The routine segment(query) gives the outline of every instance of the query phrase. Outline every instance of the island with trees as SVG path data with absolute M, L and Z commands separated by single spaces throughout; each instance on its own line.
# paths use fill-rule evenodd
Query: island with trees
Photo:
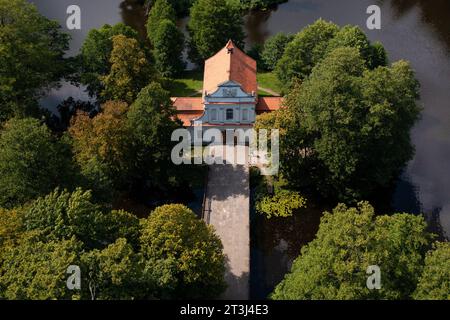
M 231 38 L 237 47 L 245 48 L 244 15 L 249 10 L 264 10 L 285 1 L 241 0 L 161 0 L 143 1 L 148 9 L 145 38 L 132 28 L 122 23 L 102 26 L 89 32 L 77 56 L 67 57 L 70 38 L 57 23 L 41 15 L 34 5 L 24 0 L 0 0 L 0 299 L 72 299 L 76 300 L 219 299 L 226 289 L 226 258 L 221 240 L 214 228 L 203 221 L 189 204 L 194 196 L 195 185 L 204 185 L 205 166 L 177 166 L 171 161 L 172 131 L 183 127 L 171 97 L 176 96 L 202 97 L 202 63 L 221 49 Z M 320 19 L 294 34 L 279 33 L 268 38 L 264 44 L 246 52 L 258 62 L 258 95 L 263 96 L 283 96 L 283 106 L 279 110 L 259 115 L 254 124 L 255 129 L 280 129 L 280 173 L 272 178 L 251 174 L 254 193 L 253 210 L 264 219 L 301 219 L 304 210 L 312 205 L 323 208 L 317 233 L 309 243 L 297 249 L 298 255 L 290 271 L 267 298 L 277 300 L 425 299 L 450 300 L 450 243 L 432 232 L 423 215 L 384 211 L 375 200 L 381 191 L 388 190 L 414 155 L 410 134 L 421 113 L 419 83 L 409 61 L 389 61 L 387 52 L 381 43 L 370 41 L 362 29 L 352 25 L 342 26 Z M 63 80 L 84 87 L 91 97 L 91 101 L 78 101 L 69 96 L 59 106 L 56 116 L 40 101 L 50 89 L 59 87 Z M 78 265 L 83 274 L 81 290 L 73 291 L 66 286 L 67 266 Z M 374 265 L 382 267 L 383 285 L 378 291 L 366 287 L 367 268 Z M 183 33 L 177 21 L 188 15 L 187 33 Z M 186 71 L 186 54 L 198 69 Z

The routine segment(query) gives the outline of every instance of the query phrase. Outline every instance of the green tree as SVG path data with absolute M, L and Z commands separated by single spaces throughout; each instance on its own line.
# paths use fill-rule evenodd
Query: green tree
M 95 300 L 128 300 L 142 298 L 145 290 L 150 290 L 151 284 L 147 284 L 150 288 L 144 288 L 142 280 L 143 263 L 140 255 L 135 253 L 131 245 L 127 243 L 127 239 L 119 238 L 116 242 L 101 250 L 93 250 L 85 254 L 81 257 L 82 271 L 86 276 L 82 282 L 83 298 Z
M 176 112 L 171 101 L 169 92 L 165 91 L 159 83 L 152 83 L 143 89 L 139 94 L 136 100 L 131 106 L 127 114 L 127 122 L 130 129 L 131 127 L 133 153 L 131 157 L 134 161 L 135 165 L 135 173 L 134 180 L 139 190 L 145 190 L 148 188 L 159 188 L 167 185 L 173 166 L 171 159 L 171 152 L 173 145 L 171 138 L 172 132 L 181 125 L 173 119 Z
M 113 36 L 122 35 L 132 39 L 138 39 L 138 32 L 122 23 L 120 23 L 113 26 L 107 24 L 100 28 L 89 31 L 81 49 L 81 52 L 78 58 L 81 62 L 80 79 L 81 83 L 87 86 L 87 88 L 91 96 L 95 95 L 99 96 L 103 89 L 101 77 L 105 76 L 110 72 L 111 66 L 110 60 L 113 47 Z
M 271 7 L 284 2 L 287 2 L 287 0 L 229 0 L 227 1 L 233 2 L 239 5 L 242 9 L 243 10 L 263 10 L 268 9 Z
M 187 15 L 188 15 L 190 7 L 192 6 L 192 3 L 196 0 L 167 0 L 167 2 L 171 5 L 175 12 L 177 17 L 183 17 Z M 156 7 L 156 2 L 158 2 L 158 0 L 154 1 L 155 0 L 146 0 L 147 5 L 153 4 L 152 9 L 155 5 Z
M 416 101 L 419 96 L 419 85 L 411 68 L 407 62 L 401 60 L 390 67 L 381 67 L 374 70 L 368 70 L 363 59 L 356 48 L 338 48 L 327 56 L 313 71 L 310 77 L 291 91 L 285 102 L 287 108 L 284 126 L 286 130 L 281 146 L 282 150 L 282 172 L 292 185 L 305 185 L 304 176 L 309 176 L 311 184 L 324 195 L 346 201 L 365 198 L 378 187 L 385 187 L 396 177 L 407 162 L 413 157 L 414 149 L 410 140 L 410 130 L 418 119 L 420 111 Z
M 155 283 L 157 287 L 156 296 L 164 298 L 188 298 L 192 299 L 203 298 L 215 298 L 225 289 L 224 282 L 225 262 L 220 239 L 214 234 L 213 230 L 195 216 L 193 212 L 184 206 L 180 205 L 166 205 L 155 209 L 143 224 L 141 240 L 142 252 L 146 260 L 145 264 L 144 275 L 150 283 Z
M 8 210 L 0 208 L 0 256 L 2 256 L 1 251 L 3 247 L 15 242 L 15 241 L 21 237 L 19 236 L 22 231 L 23 227 L 22 220 L 18 211 L 16 210 Z
M 340 29 L 336 24 L 319 19 L 319 20 L 300 31 L 291 42 L 287 45 L 284 53 L 281 59 L 279 60 L 275 71 L 280 81 L 288 88 L 292 83 L 293 79 L 304 79 L 310 74 L 314 66 L 323 59 L 327 49 L 330 40 L 333 39 Z
M 423 272 L 420 277 L 416 292 L 414 294 L 413 298 L 420 300 L 450 300 L 450 243 L 447 242 L 443 243 L 436 243 L 433 249 L 427 253 L 425 260 L 425 264 Z
M 92 200 L 92 191 L 85 191 L 78 189 L 72 193 L 65 190 L 61 191 L 58 189 L 43 198 L 38 199 L 22 210 L 22 218 L 23 230 L 30 232 L 35 232 L 35 236 L 44 242 L 52 240 L 67 240 L 73 237 L 82 242 L 86 248 L 102 248 L 107 245 L 113 243 L 119 238 L 125 238 L 132 244 L 137 247 L 139 232 L 139 222 L 136 217 L 123 211 L 116 211 L 106 212 L 97 204 Z
M 147 30 L 147 34 L 151 44 L 154 45 L 155 43 L 155 39 L 157 36 L 158 29 L 162 21 L 167 20 L 172 21 L 175 25 L 176 21 L 176 15 L 174 10 L 170 3 L 166 0 L 156 0 L 153 5 L 149 14 L 146 26 Z
M 390 216 L 376 216 L 372 207 L 367 203 L 360 203 L 357 208 L 349 208 L 344 205 L 340 205 L 334 209 L 332 213 L 325 213 L 321 221 L 320 227 L 315 239 L 301 250 L 301 255 L 295 260 L 290 273 L 285 278 L 275 289 L 272 298 L 277 299 L 295 300 L 302 299 L 331 299 L 335 300 L 360 299 L 409 299 L 414 291 L 423 265 L 424 256 L 432 236 L 426 232 L 427 225 L 422 216 L 404 214 L 397 214 Z M 368 267 L 376 264 L 381 269 L 382 285 L 381 290 L 371 290 L 366 287 L 367 276 L 366 271 Z
M 185 68 L 185 64 L 183 60 L 182 55 L 184 48 L 184 35 L 171 20 L 162 20 L 156 30 L 153 40 L 153 54 L 155 61 L 155 67 L 163 77 L 173 77 L 181 73 Z
M 244 37 L 243 28 L 243 21 L 239 7 L 226 1 L 220 0 L 198 0 L 193 5 L 191 9 L 190 18 L 188 29 L 191 37 L 190 48 L 190 56 L 193 61 L 200 63 L 209 58 L 222 48 L 230 39 L 234 41 L 238 47 L 242 47 Z
M 111 69 L 108 75 L 101 78 L 104 88 L 101 94 L 102 101 L 113 100 L 125 101 L 130 104 L 134 101 L 139 91 L 147 85 L 151 80 L 153 76 L 153 72 L 151 67 L 144 52 L 141 48 L 137 40 L 121 35 L 113 36 L 113 47 L 110 58 Z
M 15 300 L 38 300 L 67 299 L 76 298 L 76 292 L 68 290 L 66 283 L 67 277 L 66 270 L 71 265 L 79 265 L 80 244 L 74 239 L 59 241 L 40 242 L 29 236 L 20 241 L 19 245 L 8 247 L 4 250 L 0 259 L 0 298 Z
M 357 26 L 347 25 L 340 29 L 333 39 L 331 39 L 328 45 L 327 51 L 331 52 L 336 49 L 342 47 L 350 47 L 358 49 L 362 58 L 366 61 L 366 66 L 370 69 L 374 69 L 380 66 L 387 66 L 387 54 L 382 45 L 378 42 L 372 45 L 363 31 Z
M 306 200 L 297 192 L 283 189 L 278 191 L 272 196 L 268 195 L 264 196 L 257 201 L 256 206 L 256 210 L 261 213 L 266 215 L 266 217 L 270 219 L 272 216 L 279 217 L 289 217 L 293 215 L 294 210 L 306 207 Z
M 35 119 L 27 118 L 23 119 L 12 119 L 7 122 L 0 134 L 0 206 L 10 208 L 21 205 L 28 201 L 48 193 L 58 186 L 70 186 L 74 183 L 76 169 L 72 161 L 72 154 L 69 143 L 64 139 L 55 138 L 48 128 Z
M 356 48 L 362 57 L 367 68 L 372 70 L 378 67 L 387 65 L 387 54 L 383 46 L 378 42 L 372 44 L 364 33 L 359 27 L 348 25 L 340 28 L 333 23 L 319 19 L 319 20 L 300 31 L 291 42 L 287 45 L 285 50 L 275 69 L 276 74 L 283 85 L 287 88 L 293 87 L 297 80 L 303 80 L 310 75 L 314 67 L 327 57 L 326 56 L 337 48 L 346 47 Z
M 0 7 L 0 101 L 0 123 L 14 116 L 33 116 L 38 114 L 38 100 L 46 90 L 56 86 L 61 77 L 69 72 L 64 55 L 69 43 L 69 36 L 60 32 L 60 25 L 55 21 L 51 21 L 41 15 L 34 5 L 22 0 L 0 0 Z
M 115 102 L 109 101 L 101 106 L 101 112 L 92 118 L 86 113 L 78 113 L 72 122 L 69 133 L 72 138 L 75 157 L 86 180 L 85 182 L 88 187 L 96 192 L 98 197 L 102 193 L 104 199 L 108 199 L 114 190 L 121 190 L 129 181 L 133 160 L 130 156 L 131 152 L 131 132 L 127 122 L 127 117 L 128 105 L 123 102 Z
M 269 38 L 265 43 L 261 56 L 262 60 L 266 69 L 270 71 L 274 70 L 276 67 L 278 62 L 283 56 L 286 47 L 294 38 L 294 36 L 283 33 L 279 33 Z

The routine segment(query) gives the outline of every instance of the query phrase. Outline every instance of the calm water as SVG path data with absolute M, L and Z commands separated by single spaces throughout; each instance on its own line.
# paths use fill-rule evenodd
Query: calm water
M 437 217 L 445 232 L 450 236 L 450 0 L 379 0 L 291 0 L 272 11 L 251 14 L 247 18 L 248 43 L 262 42 L 266 37 L 281 31 L 294 33 L 319 18 L 330 20 L 341 25 L 352 24 L 361 26 L 366 32 L 371 40 L 380 40 L 389 52 L 390 61 L 405 59 L 410 61 L 415 69 L 422 86 L 423 117 L 412 132 L 412 138 L 416 148 L 416 156 L 407 167 L 392 199 L 392 204 L 397 211 L 424 212 L 429 216 L 432 214 Z M 257 298 L 265 297 L 288 269 L 294 257 L 298 255 L 299 247 L 313 238 L 318 215 L 311 214 L 302 219 L 295 219 L 294 223 L 266 222 L 256 219 L 254 224 L 258 229 L 258 233 L 252 236 L 252 248 L 253 296 Z M 69 4 L 78 4 L 82 11 L 82 30 L 69 32 L 73 38 L 69 54 L 76 54 L 89 29 L 99 27 L 106 23 L 112 24 L 123 21 L 142 32 L 145 19 L 144 10 L 133 1 L 105 0 L 34 0 L 40 11 L 48 17 L 60 21 L 65 29 L 66 9 Z M 372 4 L 378 4 L 382 9 L 382 30 L 372 31 L 366 29 L 366 8 Z M 60 90 L 55 90 L 43 102 L 51 107 L 64 98 L 71 95 L 81 99 L 86 96 L 77 88 L 66 85 Z

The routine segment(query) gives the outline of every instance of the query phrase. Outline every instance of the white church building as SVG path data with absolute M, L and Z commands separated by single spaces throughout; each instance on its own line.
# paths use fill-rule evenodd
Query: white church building
M 202 129 L 211 128 L 219 129 L 225 136 L 226 130 L 247 129 L 252 128 L 255 122 L 256 115 L 277 110 L 281 107 L 282 97 L 258 97 L 257 70 L 257 62 L 247 55 L 230 40 L 224 48 L 205 62 L 203 89 L 202 97 L 172 97 L 178 118 L 183 122 L 183 125 L 193 131 L 194 127 L 202 125 Z

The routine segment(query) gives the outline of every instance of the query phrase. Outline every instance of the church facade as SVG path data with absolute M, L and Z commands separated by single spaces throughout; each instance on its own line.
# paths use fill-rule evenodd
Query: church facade
M 258 114 L 275 111 L 282 107 L 282 97 L 258 97 L 257 66 L 256 61 L 247 55 L 230 40 L 224 48 L 205 62 L 202 97 L 174 97 L 172 100 L 177 111 L 177 115 L 185 127 L 193 131 L 194 126 L 202 126 L 203 130 L 207 128 L 216 128 L 224 133 L 228 130 L 245 129 L 252 128 Z

